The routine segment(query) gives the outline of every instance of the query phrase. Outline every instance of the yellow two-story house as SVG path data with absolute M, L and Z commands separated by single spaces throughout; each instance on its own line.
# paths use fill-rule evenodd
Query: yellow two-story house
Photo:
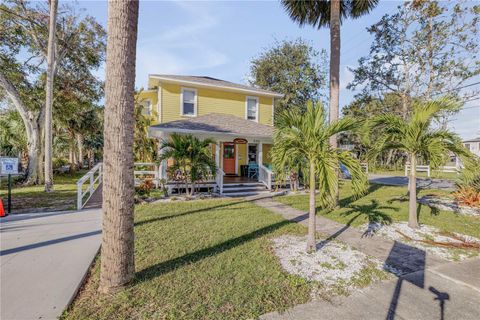
M 156 115 L 158 123 L 149 128 L 149 137 L 159 139 L 166 139 L 171 133 L 192 134 L 200 138 L 213 138 L 217 143 L 213 146 L 217 167 L 221 169 L 226 177 L 236 177 L 247 176 L 248 165 L 257 164 L 261 167 L 269 167 L 271 161 L 269 154 L 272 143 L 275 99 L 284 96 L 278 93 L 208 77 L 194 76 L 164 75 L 150 74 L 148 82 L 148 89 L 141 92 L 139 98 L 146 111 Z M 166 164 L 162 164 L 162 168 L 166 168 Z

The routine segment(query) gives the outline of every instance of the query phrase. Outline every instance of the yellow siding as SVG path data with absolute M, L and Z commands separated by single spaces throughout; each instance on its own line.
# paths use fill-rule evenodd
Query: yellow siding
M 213 113 L 219 113 L 228 114 L 243 118 L 245 117 L 245 113 L 246 97 L 250 95 L 204 88 L 187 87 L 197 89 L 197 116 Z M 182 116 L 180 110 L 180 93 L 183 86 L 176 84 L 163 83 L 161 86 L 162 90 L 162 122 L 166 122 L 178 120 L 188 117 Z M 272 125 L 272 98 L 266 97 L 259 97 L 259 123 Z
M 155 117 L 155 123 L 152 124 L 156 124 L 156 120 L 157 122 L 159 118 L 158 111 L 158 92 L 156 91 L 141 91 L 138 96 L 137 94 L 136 101 L 140 103 L 146 100 L 150 100 L 152 110 Z
M 271 159 L 271 155 L 270 153 L 272 145 L 270 144 L 263 144 L 262 148 L 263 152 L 263 164 L 271 164 L 272 160 Z
M 246 144 L 237 144 L 238 161 L 237 162 L 238 167 L 238 171 L 237 171 L 240 176 L 241 172 L 240 166 L 242 165 L 246 165 L 247 163 L 247 149 Z

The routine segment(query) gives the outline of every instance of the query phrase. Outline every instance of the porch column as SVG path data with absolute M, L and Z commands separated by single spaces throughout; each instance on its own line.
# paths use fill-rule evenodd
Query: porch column
M 163 160 L 160 162 L 159 169 L 159 179 L 163 179 L 167 180 L 167 160 Z M 165 150 L 161 150 L 160 148 L 162 141 L 162 140 L 167 138 L 165 134 L 161 134 L 160 138 L 159 139 L 159 147 L 158 154 L 161 155 L 165 152 Z
M 259 165 L 263 165 L 263 144 L 261 141 L 258 145 L 258 161 Z
M 215 160 L 217 168 L 220 168 L 220 143 L 218 142 L 216 142 L 215 147 Z

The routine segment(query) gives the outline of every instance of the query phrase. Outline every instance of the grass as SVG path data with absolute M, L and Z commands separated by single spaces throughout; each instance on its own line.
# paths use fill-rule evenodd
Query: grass
M 311 285 L 301 278 L 284 273 L 277 259 L 271 251 L 269 238 L 285 234 L 305 234 L 305 227 L 289 222 L 265 209 L 241 200 L 229 200 L 217 199 L 140 205 L 135 208 L 135 240 L 136 274 L 134 282 L 127 288 L 113 295 L 105 296 L 98 294 L 99 276 L 99 260 L 93 267 L 89 279 L 70 309 L 63 314 L 63 319 L 242 319 L 255 318 L 267 312 L 284 309 L 309 300 Z
M 408 199 L 406 195 L 407 190 L 406 186 L 397 187 L 372 184 L 367 195 L 355 200 L 353 196 L 350 182 L 343 182 L 340 189 L 340 208 L 332 211 L 323 210 L 317 206 L 317 213 L 340 223 L 347 224 L 357 227 L 370 221 L 390 223 L 388 222 L 408 221 Z M 418 208 L 419 222 L 425 224 L 437 227 L 442 231 L 451 232 L 457 232 L 480 238 L 480 218 L 455 214 L 454 212 L 433 210 L 427 206 L 418 204 Z M 298 209 L 307 211 L 309 206 L 308 195 L 302 194 L 301 195 L 285 196 L 277 198 L 278 201 Z M 429 194 L 442 196 L 446 196 L 449 192 L 441 190 L 420 190 L 418 194 L 419 197 Z
M 88 170 L 82 170 L 75 173 L 69 174 L 58 174 L 54 176 L 54 190 L 49 193 L 44 192 L 44 185 L 28 186 L 24 186 L 19 183 L 15 183 L 12 188 L 12 212 L 14 213 L 40 211 L 57 210 L 67 210 L 74 209 L 76 205 L 76 183 Z M 7 178 L 2 178 L 0 189 L 0 196 L 4 202 L 5 209 L 6 209 L 7 187 Z

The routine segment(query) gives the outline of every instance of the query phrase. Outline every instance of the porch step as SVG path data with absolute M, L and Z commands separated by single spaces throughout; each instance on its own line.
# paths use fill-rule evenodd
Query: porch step
M 263 183 L 259 182 L 239 182 L 237 183 L 232 183 L 224 184 L 223 189 L 223 195 L 230 197 L 242 197 L 253 196 L 262 194 L 271 193 L 270 192 Z

